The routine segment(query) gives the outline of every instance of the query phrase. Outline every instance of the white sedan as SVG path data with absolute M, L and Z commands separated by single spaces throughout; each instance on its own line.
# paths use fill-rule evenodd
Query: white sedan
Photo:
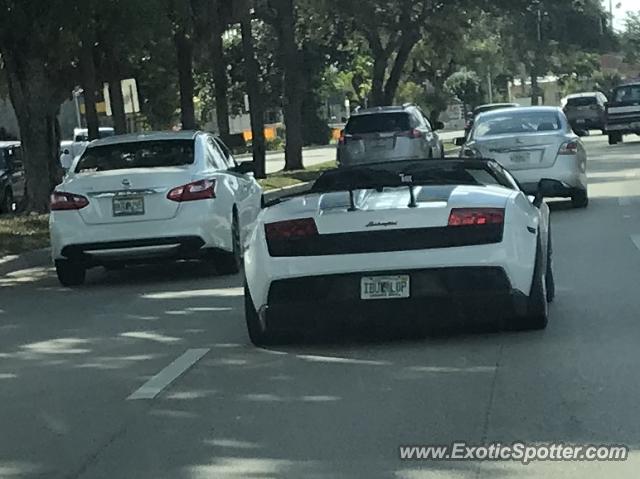
M 340 169 L 324 173 L 309 192 L 279 200 L 262 211 L 245 253 L 245 313 L 250 339 L 257 345 L 279 341 L 292 331 L 305 331 L 335 321 L 366 325 L 370 320 L 379 319 L 394 322 L 409 318 L 419 322 L 444 322 L 461 318 L 499 320 L 507 327 L 522 329 L 547 327 L 548 305 L 554 298 L 549 211 L 542 199 L 546 192 L 553 193 L 554 181 L 541 180 L 536 198 L 526 196 L 509 173 L 494 160 L 462 160 L 438 161 L 400 161 Z
M 462 157 L 489 158 L 494 159 L 510 170 L 525 192 L 534 193 L 541 178 L 555 180 L 555 197 L 570 197 L 575 208 L 586 208 L 588 204 L 587 156 L 585 148 L 581 140 L 574 132 L 563 111 L 559 108 L 541 106 L 500 109 L 480 114 L 475 120 L 473 128 L 461 151 Z
M 245 242 L 260 210 L 262 190 L 251 174 L 251 163 L 237 164 L 222 142 L 213 135 L 199 132 L 167 132 L 117 136 L 93 141 L 73 164 L 68 174 L 51 196 L 50 232 L 53 258 L 59 280 L 64 286 L 83 284 L 86 269 L 95 266 L 122 266 L 127 264 L 160 260 L 200 258 L 212 262 L 216 269 L 225 275 L 239 272 Z

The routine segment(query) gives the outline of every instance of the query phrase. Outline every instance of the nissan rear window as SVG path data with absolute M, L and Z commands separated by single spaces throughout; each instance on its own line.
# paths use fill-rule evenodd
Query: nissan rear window
M 558 114 L 554 112 L 506 111 L 504 113 L 492 115 L 487 117 L 481 117 L 476 122 L 472 135 L 475 138 L 496 135 L 504 135 L 523 134 L 556 131 L 562 129 L 562 123 Z
M 589 106 L 597 104 L 597 100 L 596 97 L 579 97 L 575 98 L 571 98 L 567 100 L 567 105 L 571 107 L 576 107 Z
M 379 113 L 374 114 L 367 114 L 353 117 L 349 119 L 345 130 L 347 134 L 363 134 L 385 132 L 407 131 L 411 129 L 410 115 L 406 113 Z
M 158 141 L 146 141 L 97 146 L 86 149 L 76 168 L 76 173 L 83 173 L 124 169 L 147 168 L 181 166 L 193 164 L 194 160 L 194 140 L 160 140 Z

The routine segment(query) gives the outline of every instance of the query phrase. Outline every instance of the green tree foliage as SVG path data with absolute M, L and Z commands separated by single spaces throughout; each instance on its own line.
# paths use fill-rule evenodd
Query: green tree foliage
M 482 99 L 480 88 L 480 80 L 476 72 L 464 68 L 459 71 L 454 73 L 445 81 L 444 86 L 446 92 L 462 101 L 465 106 L 469 105 L 472 107 L 476 106 Z
M 19 123 L 25 161 L 27 202 L 26 209 L 45 213 L 48 209 L 49 192 L 60 181 L 61 171 L 58 160 L 59 138 L 57 115 L 61 102 L 68 96 L 77 76 L 73 54 L 77 46 L 77 38 L 72 32 L 64 14 L 66 2 L 59 0 L 28 2 L 9 0 L 0 0 L 0 54 L 2 58 L 10 96 Z
M 637 64 L 640 59 L 640 11 L 638 12 L 627 12 L 624 24 L 625 24 L 624 30 L 620 36 L 621 49 L 626 62 L 632 64 Z

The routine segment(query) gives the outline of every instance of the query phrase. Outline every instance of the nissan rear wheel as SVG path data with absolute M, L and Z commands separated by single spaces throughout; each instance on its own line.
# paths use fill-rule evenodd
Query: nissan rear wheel
M 56 260 L 55 265 L 57 276 L 61 284 L 66 287 L 78 286 L 84 284 L 86 273 L 86 269 L 81 263 L 70 260 Z
M 551 234 L 551 230 L 549 230 L 548 248 L 546 273 L 545 277 L 546 281 L 546 297 L 548 303 L 552 303 L 555 298 L 555 280 L 553 270 L 553 252 Z
M 215 261 L 218 272 L 224 275 L 230 275 L 237 274 L 240 270 L 242 262 L 242 248 L 238 216 L 236 211 L 234 208 L 233 215 L 231 232 L 232 252 L 219 252 L 216 256 Z

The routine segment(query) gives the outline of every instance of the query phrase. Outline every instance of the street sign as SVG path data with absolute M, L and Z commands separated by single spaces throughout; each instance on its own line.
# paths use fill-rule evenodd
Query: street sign
M 140 110 L 138 93 L 136 79 L 126 79 L 121 81 L 121 87 L 124 103 L 125 114 L 138 113 Z M 105 108 L 107 116 L 112 116 L 112 112 L 108 84 L 104 83 L 104 90 Z

